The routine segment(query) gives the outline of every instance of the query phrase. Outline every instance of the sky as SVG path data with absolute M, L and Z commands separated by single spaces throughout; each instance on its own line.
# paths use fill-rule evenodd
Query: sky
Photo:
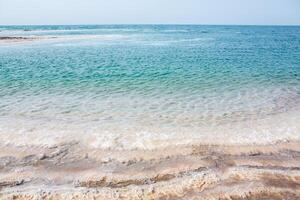
M 300 25 L 300 0 L 0 0 L 0 25 L 32 25 L 63 24 L 228 24 L 263 25 Z

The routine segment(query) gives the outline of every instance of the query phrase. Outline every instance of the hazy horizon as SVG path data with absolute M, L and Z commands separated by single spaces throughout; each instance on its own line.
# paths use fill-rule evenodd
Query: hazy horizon
M 126 24 L 127 23 L 119 24 L 118 23 L 112 24 L 108 24 L 110 23 L 104 24 L 91 24 L 87 23 L 85 24 L 10 24 L 8 25 L 4 24 L 0 24 L 0 26 L 146 26 L 150 25 L 149 26 L 153 25 L 153 26 L 157 25 L 166 26 L 288 26 L 295 27 L 300 26 L 300 24 L 195 24 L 189 23 L 184 24 L 174 23 L 151 23 L 145 24 L 139 23 L 141 24 L 136 23 Z
M 185 1 L 175 0 L 170 3 L 166 1 L 152 0 L 153 1 L 139 0 L 133 0 L 126 2 L 119 0 L 103 1 L 91 0 L 88 2 L 84 2 L 77 0 L 44 0 L 46 1 L 30 0 L 25 1 L 19 0 L 0 0 L 0 25 L 124 25 L 131 25 L 140 24 L 145 25 L 149 24 L 192 25 L 293 25 L 291 26 L 300 25 L 300 1 L 294 0 L 266 0 L 262 1 L 258 0 L 247 0 L 243 1 L 235 0 L 222 1 L 218 0 L 187 0 Z

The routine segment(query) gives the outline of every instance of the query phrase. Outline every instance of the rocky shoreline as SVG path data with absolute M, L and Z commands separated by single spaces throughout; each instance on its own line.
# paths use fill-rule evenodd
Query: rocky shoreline
M 203 145 L 170 147 L 165 149 L 149 150 L 133 150 L 129 151 L 92 149 L 82 145 L 77 141 L 49 147 L 28 146 L 24 147 L 18 147 L 7 145 L 1 145 L 0 162 L 0 199 L 7 199 L 300 199 L 300 142 L 279 142 L 271 145 L 241 145 L 231 146 Z

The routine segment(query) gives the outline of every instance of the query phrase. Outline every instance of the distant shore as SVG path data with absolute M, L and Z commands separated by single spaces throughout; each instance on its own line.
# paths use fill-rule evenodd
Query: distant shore
M 0 43 L 2 42 L 11 43 L 9 42 L 13 43 L 17 42 L 32 41 L 40 39 L 41 38 L 34 36 L 36 37 L 22 36 L 23 37 L 19 36 L 0 36 Z
M 3 44 L 21 44 L 31 42 L 43 40 L 48 40 L 57 38 L 58 37 L 53 37 L 37 36 L 0 36 L 0 45 Z
M 79 35 L 65 36 L 61 36 L 57 35 L 53 36 L 47 35 L 48 36 L 31 35 L 29 36 L 0 36 L 0 44 L 15 43 L 17 44 L 26 42 L 42 41 L 40 40 L 47 41 L 58 41 L 62 42 L 67 41 L 74 41 L 78 40 L 78 41 L 86 39 L 97 39 L 101 41 L 107 41 L 116 39 L 120 38 L 119 39 L 123 38 L 122 36 L 114 35 L 107 35 L 109 36 L 103 35 L 87 35 L 83 36 Z

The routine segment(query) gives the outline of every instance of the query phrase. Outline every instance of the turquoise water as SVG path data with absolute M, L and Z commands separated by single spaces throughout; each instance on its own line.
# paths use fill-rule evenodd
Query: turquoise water
M 80 140 L 85 144 L 103 148 L 155 148 L 161 146 L 176 144 L 223 142 L 241 143 L 264 142 L 285 139 L 299 139 L 300 131 L 300 27 L 260 26 L 219 26 L 131 25 L 107 26 L 0 26 L 0 36 L 19 36 L 38 37 L 37 40 L 21 42 L 0 42 L 0 138 L 7 143 L 23 144 L 28 143 L 45 145 L 70 140 Z

